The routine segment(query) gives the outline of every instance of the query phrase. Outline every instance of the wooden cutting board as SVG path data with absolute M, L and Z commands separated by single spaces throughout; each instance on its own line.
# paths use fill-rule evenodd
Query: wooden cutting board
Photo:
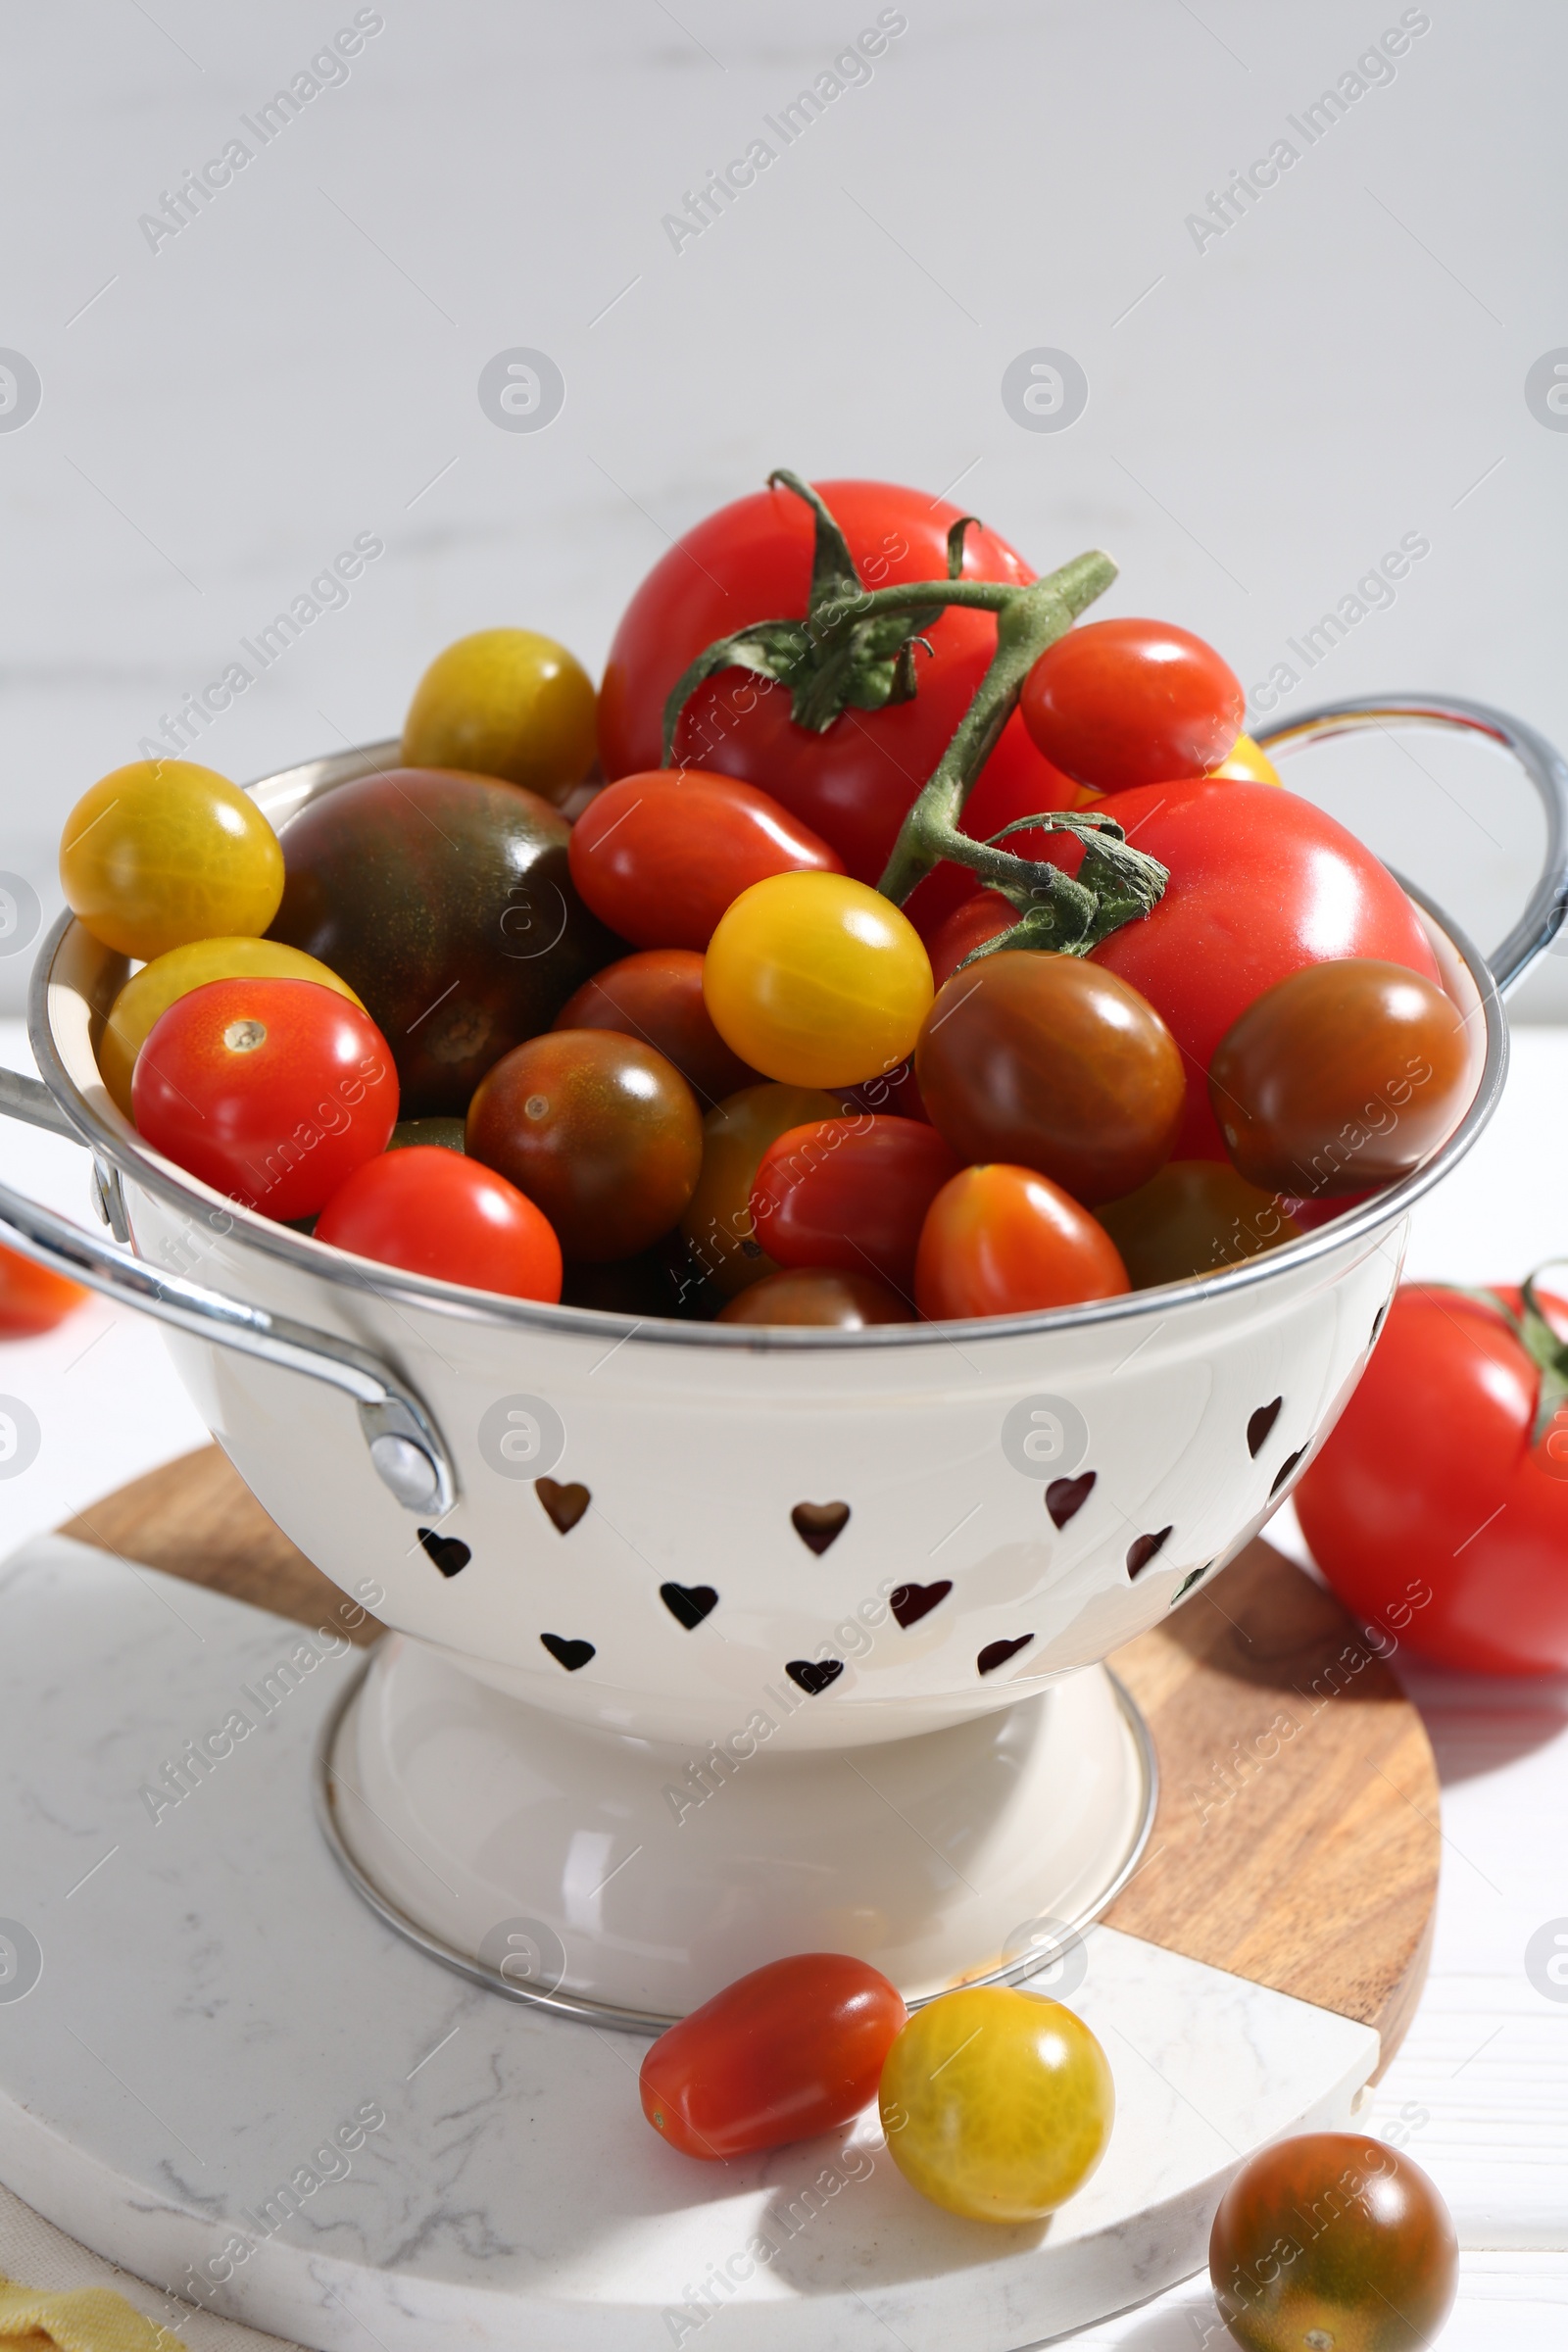
M 1373 1646 L 1333 1596 L 1259 1539 L 1179 1611 L 1109 1659 L 1145 1714 L 1160 1761 L 1160 1801 L 1148 1851 L 1135 1877 L 1105 1915 L 1108 1924 L 1147 1940 L 1378 2029 L 1386 2066 L 1408 2025 L 1428 1963 L 1441 1850 L 1438 1772 L 1421 1719 Z M 135 1481 L 69 1521 L 62 1534 L 303 1622 L 318 1622 L 339 1593 L 270 1519 L 217 1446 L 208 1446 Z M 353 1638 L 368 1644 L 384 1629 L 368 1619 Z

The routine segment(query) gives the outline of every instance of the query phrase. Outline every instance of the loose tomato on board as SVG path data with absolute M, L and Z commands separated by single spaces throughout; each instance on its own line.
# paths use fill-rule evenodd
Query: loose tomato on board
M 872 889 L 846 876 L 817 871 L 779 874 L 755 884 L 729 906 L 710 943 L 704 977 L 704 999 L 720 1036 L 738 1055 L 779 1083 L 812 1087 L 850 1087 L 894 1070 L 911 1052 L 932 1000 L 930 965 L 923 945 L 900 909 Z
M 568 1000 L 553 1025 L 557 1029 L 599 1028 L 638 1037 L 675 1065 L 706 1108 L 759 1080 L 759 1074 L 730 1051 L 714 1027 L 703 998 L 704 956 L 688 949 L 658 949 L 629 956 L 601 969 Z
M 552 1303 L 561 1297 L 563 1254 L 554 1231 L 537 1205 L 492 1170 L 449 1149 L 416 1144 L 368 1160 L 332 1195 L 317 1222 L 314 1238 L 349 1252 L 438 1280 Z
M 763 792 L 734 779 L 694 769 L 629 774 L 599 792 L 572 828 L 569 853 L 572 878 L 583 901 L 610 928 L 640 948 L 706 949 L 725 908 L 750 886 L 770 876 L 795 871 L 843 872 L 842 860 L 834 850 Z
M 639 2079 L 643 2110 L 652 2126 L 674 2147 L 691 2156 L 717 2161 L 816 2135 L 849 2121 L 875 2095 L 885 2060 L 908 2014 L 898 1990 L 868 1963 L 847 1955 L 814 1953 L 778 1959 L 738 1980 L 664 2033 L 646 2054 Z
M 1294 1493 L 1300 1527 L 1319 1568 L 1360 1622 L 1391 1632 L 1403 1646 L 1441 1665 L 1480 1673 L 1518 1675 L 1568 1671 L 1568 1424 L 1558 1411 L 1537 1435 L 1543 1363 L 1568 1331 L 1568 1301 L 1537 1293 L 1544 1316 L 1530 1324 L 1531 1347 L 1520 1336 L 1525 1303 L 1519 1289 L 1497 1287 L 1496 1301 L 1437 1286 L 1409 1285 L 1396 1293 L 1369 1365 L 1338 1423 Z
M 850 1274 L 873 1274 L 906 1297 L 911 1291 L 916 1251 L 926 1213 L 939 1189 L 958 1171 L 958 1160 L 938 1133 L 927 1123 L 889 1115 L 824 1121 L 788 1130 L 767 1148 L 759 1166 L 750 1199 L 754 1230 L 764 1250 L 784 1267 L 834 1268 Z
M 262 976 L 212 981 L 181 997 L 156 1021 L 137 1057 L 131 1084 L 136 1128 L 155 1149 L 214 1189 L 274 1219 L 288 1221 L 313 1216 L 362 1162 L 384 1151 L 398 1114 L 398 1087 L 390 1048 L 360 1005 L 310 980 Z
M 36 1337 L 53 1329 L 86 1300 L 89 1294 L 80 1286 L 4 1246 L 0 1246 L 0 1342 Z
M 1059 770 L 1098 792 L 1114 792 L 1211 770 L 1231 752 L 1242 730 L 1246 693 L 1224 661 L 1202 640 L 1169 623 L 1131 618 L 1082 622 L 1050 646 L 1029 673 L 1019 705 L 1025 726 L 1042 754 Z
M 939 1192 L 926 1215 L 917 1250 L 914 1289 L 920 1313 L 930 1320 L 978 1318 L 1046 1309 L 1121 1295 L 1131 1287 L 1117 1250 L 1102 1226 L 1059 1187 L 1034 1169 L 997 1164 L 966 1167 Z
M 931 653 L 919 656 L 914 699 L 871 710 L 846 709 L 820 735 L 791 719 L 789 688 L 733 667 L 710 677 L 689 703 L 674 740 L 674 757 L 757 784 L 834 847 L 853 876 L 876 883 L 906 812 L 948 744 L 996 650 L 996 619 L 987 612 L 949 608 L 923 631 Z M 781 486 L 737 500 L 691 528 L 656 564 L 626 607 L 609 655 L 599 702 L 599 753 L 610 778 L 661 766 L 664 701 L 685 670 L 710 645 L 757 621 L 806 614 L 812 571 L 815 520 L 801 497 Z M 948 531 L 963 511 L 924 492 L 863 480 L 828 480 L 816 485 L 839 525 L 867 589 L 946 577 Z M 961 577 L 1023 585 L 1036 575 L 995 532 L 973 526 L 966 535 Z M 1045 769 L 1014 712 L 992 759 Z

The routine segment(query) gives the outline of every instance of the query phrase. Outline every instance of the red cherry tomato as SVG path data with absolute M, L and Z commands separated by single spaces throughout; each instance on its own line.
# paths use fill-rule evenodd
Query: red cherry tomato
M 915 1311 L 909 1300 L 873 1275 L 814 1267 L 788 1269 L 763 1276 L 726 1303 L 715 1318 L 720 1322 L 754 1325 L 809 1325 L 862 1330 L 873 1325 L 915 1321 Z
M 1368 1367 L 1337 1425 L 1294 1493 L 1300 1525 L 1316 1561 L 1340 1596 L 1364 1622 L 1440 1665 L 1475 1672 L 1517 1675 L 1568 1671 L 1568 1427 L 1560 1414 L 1537 1444 L 1531 1438 L 1542 1379 L 1512 1321 L 1523 1305 L 1517 1289 L 1497 1289 L 1507 1314 L 1461 1294 L 1433 1286 L 1405 1286 L 1396 1295 Z M 1557 1337 L 1568 1331 L 1568 1302 L 1542 1298 Z
M 1037 747 L 1057 768 L 1098 792 L 1112 792 L 1176 777 L 1200 775 L 1226 759 L 1242 729 L 1245 692 L 1229 666 L 1202 640 L 1171 624 L 1133 618 L 1113 618 L 1081 624 L 1047 649 L 1025 682 L 1019 710 Z
M 88 1294 L 77 1284 L 5 1247 L 0 1247 L 0 1340 L 15 1340 L 40 1335 L 53 1329 L 87 1298 Z
M 675 740 L 675 757 L 757 784 L 834 847 L 853 876 L 876 884 L 906 811 L 951 738 L 996 650 L 996 620 L 986 613 L 950 608 L 925 632 L 931 655 L 919 655 L 915 698 L 872 711 L 846 710 L 821 735 L 794 724 L 788 688 L 734 668 L 716 674 L 691 699 Z M 755 621 L 805 615 L 811 574 L 814 517 L 800 497 L 782 487 L 735 501 L 694 527 L 658 563 L 627 606 L 610 652 L 599 706 L 600 751 L 606 773 L 612 778 L 660 766 L 663 704 L 680 675 L 709 645 Z M 817 483 L 868 588 L 946 577 L 946 534 L 962 510 L 923 493 L 872 481 Z M 1035 576 L 1019 556 L 992 531 L 973 527 L 966 536 L 962 576 L 1023 585 Z M 1044 771 L 1015 712 L 995 754 Z
M 641 2071 L 642 2105 L 649 2122 L 671 2145 L 696 2158 L 723 2159 L 815 2135 L 848 2121 L 874 2097 L 888 2052 L 906 2020 L 906 2003 L 893 1985 L 866 1962 L 846 1955 L 817 1953 L 784 1957 L 740 1979 L 666 2032 L 649 2050 Z
M 935 987 L 939 990 L 976 949 L 1009 928 L 1018 920 L 1018 912 L 1002 894 L 988 890 L 976 892 L 957 906 L 931 940 L 928 947 Z
M 1120 1295 L 1130 1289 L 1127 1274 L 1113 1243 L 1097 1220 L 1050 1179 L 1029 1168 L 991 1164 L 968 1167 L 951 1180 L 934 1199 L 921 1233 L 916 1261 L 915 1294 L 921 1313 L 929 1319 L 965 1319 L 1043 1309 Z
M 555 1302 L 561 1296 L 563 1262 L 559 1241 L 545 1216 L 532 1201 L 493 1171 L 448 1149 L 417 1145 L 384 1154 L 362 1165 L 330 1199 L 316 1225 L 315 1238 L 351 1252 L 436 1279 L 526 1298 Z
M 762 1155 L 749 1200 L 755 1234 L 764 1251 L 783 1267 L 823 1268 L 879 1276 L 903 1295 L 910 1294 L 919 1236 L 931 1200 L 960 1166 L 956 1155 L 931 1125 L 892 1115 L 824 1121 L 788 1130 Z
M 186 1171 L 246 1205 L 285 1222 L 314 1215 L 357 1167 L 384 1150 L 398 1114 L 398 1084 L 390 1048 L 361 1006 L 315 982 L 282 978 L 242 978 L 210 982 L 176 1001 L 158 1020 L 138 1053 L 131 1085 L 136 1126 L 149 1143 Z
M 1171 871 L 1164 896 L 1149 917 L 1127 923 L 1094 952 L 1091 960 L 1116 973 L 1155 1006 L 1183 1050 L 1188 1099 L 1173 1156 L 1222 1158 L 1224 1147 L 1207 1099 L 1206 1074 L 1216 1047 L 1242 1012 L 1277 981 L 1309 964 L 1349 956 L 1387 960 L 1440 980 L 1418 914 L 1387 868 L 1345 827 L 1288 790 L 1241 781 L 1156 785 L 1109 796 L 1098 808 Z M 1082 859 L 1079 846 L 1058 835 L 1045 854 L 1071 873 Z
M 658 949 L 627 956 L 600 970 L 569 999 L 552 1026 L 557 1029 L 607 1029 L 639 1038 L 673 1064 L 697 1094 L 705 1110 L 733 1093 L 760 1082 L 759 1074 L 730 1051 L 714 1027 L 703 998 L 704 955 L 687 949 Z
M 594 798 L 572 829 L 569 852 L 572 880 L 588 906 L 621 936 L 643 948 L 706 949 L 718 921 L 735 898 L 755 883 L 780 873 L 808 870 L 843 872 L 840 856 L 768 795 L 735 779 L 692 769 L 633 773 L 608 785 Z

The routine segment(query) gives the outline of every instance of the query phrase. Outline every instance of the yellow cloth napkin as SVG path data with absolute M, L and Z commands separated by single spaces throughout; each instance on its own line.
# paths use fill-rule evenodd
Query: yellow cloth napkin
M 98 2287 L 53 2292 L 25 2287 L 0 2277 L 0 2345 L 19 2347 L 17 2352 L 183 2352 L 177 2337 L 144 2318 L 120 2294 Z

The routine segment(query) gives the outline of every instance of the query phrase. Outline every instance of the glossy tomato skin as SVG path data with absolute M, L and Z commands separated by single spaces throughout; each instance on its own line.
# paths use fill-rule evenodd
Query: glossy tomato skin
M 593 763 L 596 736 L 594 688 L 578 661 L 561 644 L 530 630 L 502 626 L 472 633 L 444 648 L 418 682 L 405 721 L 400 758 L 406 767 L 470 771 L 521 785 L 556 806 L 565 800 Z
M 669 2144 L 694 2157 L 720 2160 L 816 2135 L 849 2121 L 875 2095 L 885 2059 L 908 2013 L 897 1989 L 867 1963 L 846 1955 L 817 1953 L 789 1956 L 744 1976 L 666 2032 L 647 2053 L 639 2078 L 644 2114 Z
M 759 1081 L 759 1074 L 731 1052 L 715 1030 L 703 998 L 704 956 L 690 949 L 658 949 L 635 954 L 604 967 L 570 997 L 554 1023 L 555 1028 L 601 1028 L 638 1037 L 673 1063 L 693 1090 L 705 1111 L 728 1096 Z
M 1436 2185 L 1413 2160 L 1388 2143 L 1353 2133 L 1320 2132 L 1277 2142 L 1252 2157 L 1232 2181 L 1216 2211 L 1209 2245 L 1210 2278 L 1222 2319 L 1246 2352 L 1301 2352 L 1301 2347 L 1332 2346 L 1335 2352 L 1416 2352 L 1436 2341 L 1455 2298 L 1459 2253 L 1452 2223 Z
M 725 1304 L 716 1321 L 752 1325 L 806 1325 L 850 1330 L 916 1320 L 914 1309 L 905 1297 L 872 1275 L 820 1267 L 785 1269 L 762 1277 Z
M 835 848 L 852 875 L 875 885 L 907 808 L 960 720 L 996 649 L 996 621 L 989 613 L 949 609 L 926 631 L 932 654 L 918 657 L 916 697 L 875 711 L 846 710 L 822 735 L 794 725 L 788 687 L 734 668 L 716 674 L 692 698 L 675 740 L 674 758 L 759 785 Z M 600 697 L 599 739 L 604 771 L 612 778 L 660 766 L 663 706 L 678 677 L 709 645 L 761 619 L 805 615 L 811 572 L 814 517 L 796 494 L 779 487 L 737 500 L 696 525 L 655 565 L 625 610 L 610 652 Z M 963 511 L 921 492 L 870 481 L 831 480 L 815 485 L 838 521 L 867 588 L 946 577 L 946 532 Z M 992 531 L 968 531 L 962 576 L 1024 585 L 1035 576 L 1019 556 Z M 1006 755 L 1027 770 L 1034 764 L 1031 744 L 1013 735 Z
M 74 807 L 63 830 L 59 867 L 66 902 L 96 939 L 129 956 L 150 961 L 178 947 L 221 934 L 254 936 L 266 931 L 277 908 L 284 882 L 283 857 L 273 828 L 249 796 L 220 774 L 192 761 L 153 759 L 129 763 L 102 778 Z
M 49 1332 L 85 1301 L 88 1295 L 79 1285 L 0 1245 L 0 1341 L 24 1339 Z
M 998 892 L 980 891 L 963 900 L 954 910 L 928 943 L 934 983 L 939 991 L 975 950 L 1013 926 L 1018 919 L 1017 909 Z
M 841 1106 L 826 1090 L 763 1083 L 744 1088 L 721 1102 L 704 1117 L 702 1172 L 680 1223 L 695 1274 L 727 1298 L 779 1269 L 757 1236 L 751 1210 L 751 1195 L 760 1158 L 775 1139 L 788 1130 L 812 1121 L 835 1118 Z
M 1531 1442 L 1540 1375 L 1506 1320 L 1476 1300 L 1442 1288 L 1414 1285 L 1398 1290 L 1361 1383 L 1294 1494 L 1301 1528 L 1314 1558 L 1343 1601 L 1367 1625 L 1385 1628 L 1418 1655 L 1461 1671 L 1513 1675 L 1568 1671 L 1568 1465 Z M 1568 1333 L 1568 1305 L 1544 1298 L 1555 1330 Z M 1517 1311 L 1519 1293 L 1496 1285 L 1499 1296 Z
M 839 855 L 767 794 L 734 778 L 693 768 L 633 773 L 608 785 L 594 797 L 572 829 L 569 852 L 572 878 L 584 902 L 609 927 L 638 947 L 705 950 L 727 906 L 746 889 L 771 875 L 794 871 L 843 872 Z
M 1120 1197 L 1151 1177 L 1169 1154 L 1185 1098 L 1185 1078 L 1177 1047 L 1156 1012 L 1134 989 L 1082 958 L 1028 950 L 1002 950 L 954 976 L 933 1004 L 915 1051 L 918 1081 L 930 1119 L 962 1162 L 997 1160 L 1036 1167 L 1087 1205 Z
M 136 1126 L 153 1148 L 220 1192 L 279 1221 L 314 1216 L 357 1167 L 385 1149 L 398 1113 L 398 1084 L 389 1046 L 362 1006 L 312 981 L 265 976 L 212 981 L 178 999 L 155 1023 L 136 1059 L 131 1086 Z
M 105 1025 L 97 1058 L 107 1091 L 126 1117 L 133 1118 L 131 1088 L 135 1058 L 158 1017 L 179 997 L 212 980 L 252 976 L 290 977 L 310 980 L 359 1002 L 354 992 L 322 963 L 280 942 L 252 936 L 215 937 L 177 948 L 143 965 L 121 989 Z
M 1215 1050 L 1209 1072 L 1209 1100 L 1233 1164 L 1254 1185 L 1314 1198 L 1363 1192 L 1408 1175 L 1446 1139 L 1474 1092 L 1468 1033 L 1457 1007 L 1439 986 L 1405 967 L 1370 958 L 1344 958 L 1305 967 L 1277 983 L 1244 1010 Z
M 1242 728 L 1246 697 L 1238 679 L 1211 647 L 1187 631 L 1163 622 L 1120 617 L 1081 623 L 1047 649 L 1025 681 L 1019 710 L 1035 745 L 1055 767 L 1097 792 L 1110 792 L 1206 772 L 1230 754 Z
M 639 1041 L 608 1030 L 554 1031 L 519 1045 L 486 1075 L 469 1105 L 466 1133 L 466 1153 L 496 1170 L 542 1208 L 567 1256 L 592 1264 L 635 1255 L 671 1229 L 687 1207 L 700 1173 L 703 1148 L 702 1115 L 688 1085 L 669 1061 Z
M 750 1195 L 754 1229 L 763 1249 L 783 1267 L 835 1268 L 849 1274 L 872 1273 L 906 1298 L 912 1291 L 915 1254 L 925 1215 L 937 1192 L 958 1169 L 958 1159 L 928 1123 L 888 1115 L 831 1120 L 790 1129 L 767 1148 Z
M 893 1071 L 913 1049 L 933 996 L 929 959 L 917 934 L 898 907 L 867 886 L 842 874 L 808 871 L 775 875 L 754 885 L 728 907 L 710 941 L 704 975 L 705 1000 L 715 1026 L 731 1050 L 777 1082 L 797 1086 L 849 1088 Z
M 364 1163 L 331 1198 L 317 1222 L 314 1239 L 356 1254 L 438 1280 L 546 1302 L 559 1300 L 562 1284 L 562 1251 L 554 1232 L 536 1204 L 493 1171 L 450 1149 L 415 1144 Z
M 1120 1200 L 1100 1204 L 1095 1213 L 1115 1244 L 1134 1289 L 1209 1275 L 1298 1237 L 1301 1229 L 1275 1195 L 1247 1182 L 1231 1165 L 1209 1160 L 1171 1160 L 1145 1186 Z
M 1130 1287 L 1120 1256 L 1105 1230 L 1070 1195 L 1032 1168 L 998 1165 L 965 1167 L 938 1193 L 928 1210 L 917 1250 L 914 1288 L 920 1313 L 930 1320 L 978 1318 L 1044 1309 L 1121 1295 Z
M 1220 1039 L 1264 989 L 1308 964 L 1350 956 L 1388 960 L 1439 981 L 1438 968 L 1416 912 L 1392 875 L 1347 828 L 1288 791 L 1243 780 L 1156 785 L 1107 796 L 1098 808 L 1123 825 L 1129 839 L 1169 867 L 1171 879 L 1152 914 L 1124 925 L 1092 953 L 1091 962 L 1116 974 L 1153 1005 L 1182 1049 L 1188 1095 L 1173 1155 L 1221 1158 L 1225 1149 L 1207 1098 L 1207 1072 Z M 1082 855 L 1058 838 L 1046 855 L 1074 872 Z

